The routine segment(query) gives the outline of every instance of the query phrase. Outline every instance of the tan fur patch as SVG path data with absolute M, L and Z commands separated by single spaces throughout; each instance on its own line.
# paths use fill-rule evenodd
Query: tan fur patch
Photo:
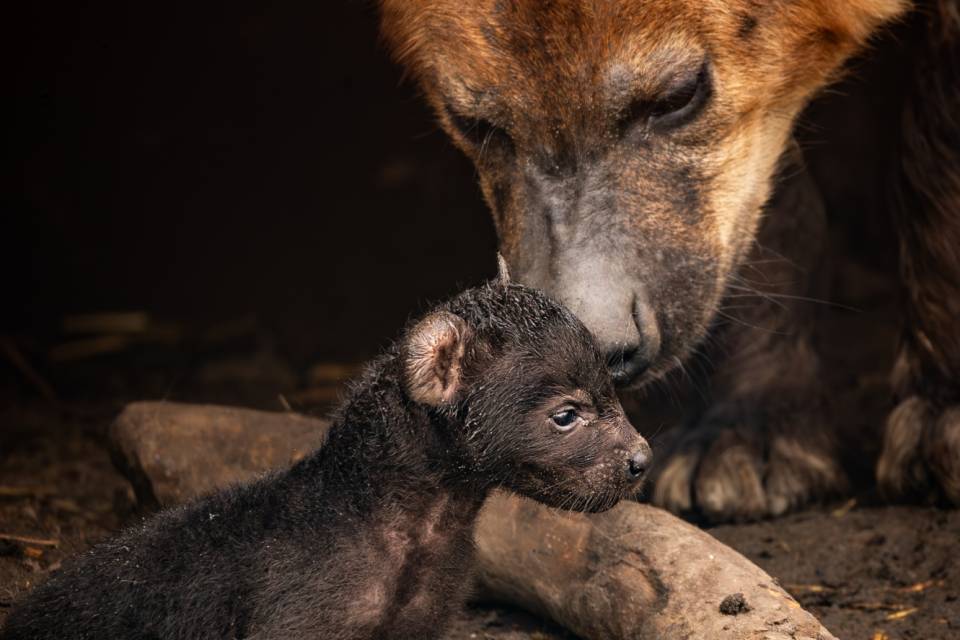
M 412 400 L 434 406 L 452 399 L 459 386 L 461 371 L 461 362 L 465 352 L 465 345 L 468 329 L 464 321 L 455 315 L 443 311 L 431 315 L 423 320 L 411 331 L 406 343 L 405 366 L 407 388 Z

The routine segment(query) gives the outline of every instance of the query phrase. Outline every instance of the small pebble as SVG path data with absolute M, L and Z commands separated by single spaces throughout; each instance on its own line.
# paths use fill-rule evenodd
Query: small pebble
M 750 611 L 751 609 L 742 593 L 735 593 L 724 598 L 719 607 L 720 612 L 725 615 L 736 615 Z

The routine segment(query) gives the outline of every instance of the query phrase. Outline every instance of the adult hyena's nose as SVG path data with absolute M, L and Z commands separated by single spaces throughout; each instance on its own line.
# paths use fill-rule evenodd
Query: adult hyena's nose
M 656 315 L 642 283 L 627 273 L 618 262 L 601 258 L 602 249 L 594 248 L 588 244 L 554 254 L 525 252 L 510 258 L 511 276 L 519 282 L 542 289 L 566 305 L 592 332 L 606 356 L 615 383 L 621 387 L 637 380 L 656 360 L 661 350 L 661 334 Z
M 613 381 L 618 386 L 626 386 L 641 376 L 651 366 L 651 359 L 645 356 L 639 345 L 630 344 L 622 346 L 617 346 L 607 352 L 607 359 Z
M 613 277 L 605 277 L 598 274 L 594 277 L 577 278 L 577 281 L 562 283 L 560 297 L 592 332 L 605 353 L 614 382 L 619 386 L 629 385 L 641 376 L 655 361 L 660 351 L 661 335 L 655 313 L 648 300 L 642 285 Z
M 635 332 L 631 340 L 623 343 L 600 341 L 605 348 L 608 364 L 615 383 L 619 386 L 625 386 L 639 378 L 654 362 L 660 351 L 661 337 L 655 314 L 643 295 L 637 294 L 628 308 L 630 314 L 629 319 Z

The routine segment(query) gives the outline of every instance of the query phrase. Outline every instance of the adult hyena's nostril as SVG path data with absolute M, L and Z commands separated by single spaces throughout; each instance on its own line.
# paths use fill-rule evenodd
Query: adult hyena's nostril
M 607 350 L 607 361 L 614 383 L 619 386 L 629 384 L 644 372 L 651 364 L 649 359 L 645 357 L 638 345 L 630 345 Z
M 653 363 L 659 353 L 661 345 L 661 336 L 654 311 L 641 295 L 635 295 L 632 304 L 632 319 L 637 338 L 636 342 L 616 346 L 607 349 L 607 361 L 615 384 L 622 386 L 630 384 L 646 371 Z
M 634 381 L 655 362 L 661 350 L 661 335 L 654 309 L 650 302 L 644 284 L 637 278 L 624 270 L 619 262 L 596 259 L 592 252 L 578 251 L 555 256 L 558 272 L 555 277 L 540 285 L 562 302 L 586 325 L 604 351 L 616 384 L 627 385 Z

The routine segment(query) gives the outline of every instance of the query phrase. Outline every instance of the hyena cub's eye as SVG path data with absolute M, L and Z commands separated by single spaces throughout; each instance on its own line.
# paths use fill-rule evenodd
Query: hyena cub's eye
M 712 93 L 712 85 L 709 64 L 705 61 L 697 71 L 668 90 L 662 95 L 654 99 L 647 98 L 638 100 L 631 104 L 620 119 L 624 127 L 630 127 L 638 122 L 643 123 L 651 128 L 663 131 L 678 128 L 692 121 L 702 112 Z
M 509 147 L 512 143 L 510 137 L 506 130 L 486 119 L 466 116 L 449 107 L 445 110 L 448 119 L 458 132 L 466 141 L 482 151 L 494 146 Z
M 563 433 L 571 431 L 585 421 L 574 408 L 567 408 L 551 415 L 551 420 L 555 429 Z

